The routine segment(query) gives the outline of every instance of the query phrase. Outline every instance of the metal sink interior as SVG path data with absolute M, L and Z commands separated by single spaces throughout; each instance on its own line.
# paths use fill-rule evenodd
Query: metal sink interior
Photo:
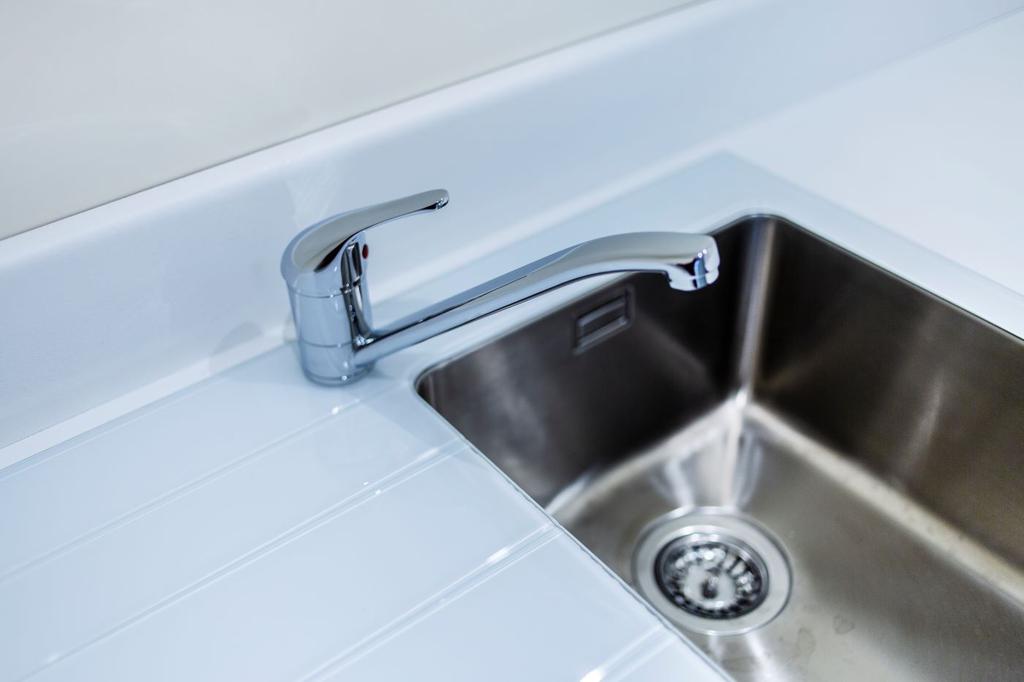
M 753 216 L 717 232 L 723 267 L 717 284 L 695 293 L 674 293 L 656 274 L 625 277 L 422 375 L 417 385 L 420 395 L 580 540 L 734 677 L 748 679 L 1020 679 L 1024 674 L 1024 342 L 781 219 Z M 739 554 L 761 542 L 763 554 L 778 550 L 782 567 L 749 559 L 759 593 L 749 614 L 724 614 L 703 603 L 711 617 L 686 611 L 664 587 L 671 579 L 655 571 L 657 561 L 684 562 L 680 553 L 666 558 L 665 542 L 687 533 L 699 543 L 687 557 L 710 557 L 721 538 L 736 540 Z

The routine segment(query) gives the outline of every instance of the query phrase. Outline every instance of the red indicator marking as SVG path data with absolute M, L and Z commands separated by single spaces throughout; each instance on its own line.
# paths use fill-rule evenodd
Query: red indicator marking
M 367 259 L 369 254 L 369 250 L 368 245 L 364 244 L 362 247 L 362 257 L 363 259 Z

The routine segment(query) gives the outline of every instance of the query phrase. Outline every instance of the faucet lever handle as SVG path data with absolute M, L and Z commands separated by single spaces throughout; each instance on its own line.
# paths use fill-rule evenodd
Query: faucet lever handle
M 437 210 L 444 207 L 449 201 L 448 192 L 442 188 L 419 193 L 402 198 L 338 214 L 321 221 L 303 231 L 292 240 L 285 252 L 285 257 L 282 261 L 282 271 L 289 280 L 289 272 L 293 275 L 303 272 L 314 272 L 327 268 L 346 244 L 361 233 L 383 223 L 416 213 Z

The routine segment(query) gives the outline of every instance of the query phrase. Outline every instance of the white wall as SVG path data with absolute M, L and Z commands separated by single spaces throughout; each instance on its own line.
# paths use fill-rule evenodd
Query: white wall
M 37 0 L 0 4 L 0 239 L 171 179 L 683 4 L 691 0 L 431 0 Z

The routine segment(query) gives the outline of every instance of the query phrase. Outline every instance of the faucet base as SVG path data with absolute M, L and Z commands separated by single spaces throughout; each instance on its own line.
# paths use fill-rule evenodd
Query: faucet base
M 326 386 L 339 386 L 348 384 L 356 381 L 364 376 L 372 370 L 373 365 L 362 367 L 356 372 L 346 375 L 323 376 L 304 370 L 304 375 L 310 380 L 315 383 Z
M 339 386 L 354 382 L 372 370 L 374 361 L 355 363 L 352 349 L 346 346 L 323 346 L 305 342 L 300 340 L 296 343 L 305 377 L 318 384 L 329 386 Z

